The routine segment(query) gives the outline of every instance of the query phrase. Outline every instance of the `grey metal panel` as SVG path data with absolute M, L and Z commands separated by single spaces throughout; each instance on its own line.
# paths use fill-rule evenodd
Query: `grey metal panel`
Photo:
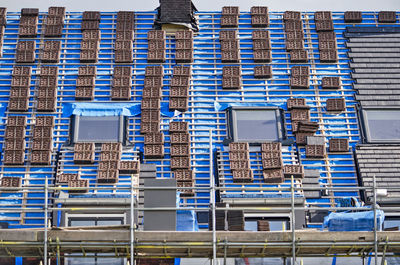
M 374 79 L 360 78 L 356 78 L 356 82 L 360 84 L 396 84 L 400 83 L 400 79 L 389 79 L 388 77 L 386 78 Z
M 156 170 L 156 164 L 140 164 L 140 172 L 155 172 Z
M 324 137 L 316 136 L 307 136 L 307 144 L 312 145 L 325 145 L 325 139 Z
M 400 54 L 396 53 L 392 53 L 368 52 L 349 52 L 348 55 L 349 57 L 358 58 L 377 58 L 375 57 L 382 58 L 399 58 L 400 56 Z

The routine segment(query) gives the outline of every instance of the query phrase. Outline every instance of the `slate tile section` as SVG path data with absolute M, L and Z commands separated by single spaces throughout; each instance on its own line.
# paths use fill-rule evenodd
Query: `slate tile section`
M 400 169 L 400 163 L 398 163 L 400 156 L 400 146 L 396 145 L 356 145 L 355 156 L 356 162 L 358 169 L 358 176 L 360 185 L 371 188 L 373 185 L 373 176 L 376 176 L 376 184 L 377 188 L 384 187 L 399 187 Z M 400 192 L 398 191 L 388 190 L 388 196 L 394 199 L 400 197 Z M 370 201 L 372 201 L 373 192 L 370 190 L 365 192 L 365 198 Z
M 398 64 L 394 63 L 398 58 L 398 42 L 396 37 L 400 32 L 400 27 L 382 26 L 378 27 L 347 27 L 347 31 L 343 34 L 349 39 L 346 44 L 349 49 L 349 57 L 352 61 L 349 66 L 354 70 L 352 76 L 355 81 L 353 86 L 357 93 L 355 96 L 362 106 L 387 106 L 389 105 L 396 106 L 400 105 L 398 89 L 400 81 L 397 77 L 400 73 L 400 69 Z

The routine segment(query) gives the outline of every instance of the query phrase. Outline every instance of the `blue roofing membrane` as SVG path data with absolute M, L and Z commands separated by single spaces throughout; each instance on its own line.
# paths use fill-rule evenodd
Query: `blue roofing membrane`
M 316 135 L 325 136 L 327 141 L 332 137 L 348 138 L 352 148 L 360 141 L 356 104 L 345 40 L 343 33 L 349 24 L 345 24 L 342 12 L 333 12 L 333 19 L 339 59 L 337 63 L 319 63 L 318 38 L 312 13 L 302 13 L 305 47 L 310 58 L 307 64 L 291 64 L 285 48 L 284 26 L 281 12 L 269 12 L 269 29 L 271 38 L 273 79 L 253 79 L 253 67 L 259 64 L 253 62 L 251 34 L 252 30 L 250 12 L 240 12 L 238 32 L 240 43 L 241 70 L 243 83 L 241 90 L 222 90 L 222 67 L 229 64 L 221 63 L 219 36 L 221 12 L 198 12 L 200 32 L 194 35 L 194 54 L 188 111 L 173 117 L 161 116 L 161 130 L 166 135 L 165 154 L 164 160 L 148 159 L 144 162 L 157 164 L 157 177 L 172 178 L 170 171 L 168 125 L 170 121 L 188 121 L 191 138 L 191 148 L 192 168 L 195 173 L 196 188 L 207 188 L 210 184 L 210 159 L 214 153 L 218 153 L 216 170 L 219 174 L 221 187 L 237 188 L 237 190 L 222 190 L 221 195 L 227 197 L 252 197 L 278 195 L 286 198 L 288 191 L 244 191 L 242 187 L 289 187 L 290 179 L 279 185 L 272 186 L 262 182 L 261 152 L 251 151 L 251 167 L 254 172 L 254 183 L 233 183 L 229 165 L 228 152 L 221 143 L 227 135 L 227 123 L 224 111 L 216 111 L 214 103 L 231 103 L 240 104 L 265 103 L 285 109 L 287 98 L 302 97 L 311 108 L 311 120 L 319 123 L 320 128 Z M 0 125 L 0 144 L 4 145 L 4 132 L 7 116 L 23 115 L 28 117 L 25 166 L 6 166 L 0 161 L 0 175 L 20 177 L 24 187 L 36 187 L 41 189 L 16 192 L 2 192 L 0 196 L 0 207 L 25 208 L 25 211 L 1 212 L 0 220 L 7 221 L 11 227 L 35 227 L 44 225 L 44 214 L 34 210 L 43 209 L 45 177 L 53 186 L 56 166 L 59 172 L 74 173 L 79 172 L 82 179 L 89 179 L 91 187 L 111 188 L 95 191 L 91 189 L 87 195 L 74 195 L 80 197 L 98 195 L 102 196 L 129 193 L 129 189 L 117 190 L 130 187 L 130 176 L 121 176 L 117 184 L 96 184 L 96 165 L 74 165 L 73 160 L 73 150 L 66 147 L 69 137 L 69 118 L 63 115 L 63 107 L 75 101 L 75 84 L 78 72 L 81 38 L 81 13 L 67 13 L 62 38 L 53 38 L 62 42 L 58 76 L 58 95 L 57 112 L 50 114 L 37 113 L 34 106 L 35 84 L 38 79 L 37 71 L 42 64 L 33 64 L 29 111 L 22 114 L 13 114 L 3 109 Z M 283 147 L 284 164 L 302 164 L 307 169 L 319 169 L 321 185 L 340 187 L 354 187 L 358 186 L 353 152 L 329 153 L 325 159 L 311 159 L 305 157 L 305 148 L 294 145 Z M 111 101 L 111 86 L 114 63 L 114 48 L 116 20 L 116 13 L 102 13 L 100 26 L 101 37 L 97 72 L 94 102 L 106 103 Z M 137 12 L 136 16 L 132 81 L 132 103 L 140 103 L 144 80 L 144 71 L 147 64 L 147 32 L 152 29 L 156 12 Z M 52 167 L 30 165 L 29 149 L 34 117 L 39 115 L 51 115 L 57 117 L 53 138 L 54 149 Z M 18 35 L 19 13 L 8 13 L 3 45 L 3 55 L 0 59 L 0 102 L 4 107 L 8 101 Z M 139 150 L 143 149 L 144 136 L 140 134 L 140 116 L 131 116 L 129 120 L 128 139 L 133 145 L 123 153 L 123 159 L 137 158 Z M 167 59 L 164 65 L 164 82 L 162 102 L 169 103 L 169 83 L 175 63 L 175 38 L 167 35 Z M 310 65 L 310 88 L 292 90 L 289 85 L 290 69 L 294 65 Z M 358 191 L 334 192 L 319 199 L 309 199 L 306 204 L 327 207 L 335 205 L 335 198 L 353 196 L 358 197 Z M 199 190 L 194 197 L 181 199 L 182 205 L 199 208 L 208 208 L 210 195 L 208 189 Z M 346 98 L 346 110 L 339 114 L 327 113 L 325 107 L 327 98 Z M 340 90 L 322 90 L 321 78 L 325 76 L 340 76 L 342 83 Z M 377 25 L 377 12 L 363 12 L 363 21 L 358 27 Z M 289 112 L 285 112 L 285 124 L 289 138 L 294 138 Z M 40 46 L 44 38 L 34 38 L 36 45 L 36 58 L 39 59 Z M 46 14 L 41 12 L 38 24 L 39 36 Z M 50 203 L 57 194 L 49 193 Z M 57 151 L 60 157 L 58 165 L 55 164 Z M 212 147 L 209 143 L 210 131 L 212 131 Z M 299 190 L 295 196 L 303 196 Z

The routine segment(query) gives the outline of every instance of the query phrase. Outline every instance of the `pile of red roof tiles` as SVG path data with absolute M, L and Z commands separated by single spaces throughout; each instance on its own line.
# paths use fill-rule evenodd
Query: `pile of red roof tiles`
M 103 143 L 101 146 L 100 160 L 99 160 L 97 180 L 98 183 L 114 183 L 118 182 L 119 176 L 120 161 L 122 154 L 122 143 Z
M 44 66 L 41 67 L 39 83 L 37 91 L 37 111 L 44 112 L 55 112 L 57 105 L 57 98 L 58 76 L 58 66 Z
M 251 171 L 250 163 L 249 144 L 244 142 L 231 142 L 229 145 L 229 156 L 230 168 L 232 172 L 233 177 L 233 181 L 238 183 L 245 182 L 252 182 L 254 178 L 253 173 L 252 169 Z
M 170 137 L 170 141 L 171 169 L 177 182 L 178 191 L 181 193 L 181 196 L 194 196 L 194 189 L 179 189 L 179 187 L 190 188 L 194 186 L 193 171 L 192 173 L 191 166 L 190 137 L 188 125 L 190 125 L 186 122 L 170 122 L 169 127 Z
M 166 32 L 163 30 L 150 30 L 147 35 L 148 45 L 148 50 L 147 59 L 148 63 L 161 63 L 165 62 L 166 58 Z
M 144 154 L 146 158 L 164 158 L 164 146 L 163 144 L 164 138 L 162 134 L 160 136 L 160 103 L 162 94 L 163 78 L 163 66 L 147 66 L 145 70 L 145 76 L 141 107 L 142 111 L 141 116 L 141 127 L 140 132 L 145 135 L 145 139 Z
M 239 7 L 237 6 L 224 6 L 222 9 L 221 17 L 220 22 L 221 28 L 236 28 L 238 27 L 239 13 Z
M 265 183 L 280 183 L 284 182 L 283 168 L 282 151 L 282 147 L 280 142 L 269 142 L 267 143 L 262 143 L 261 146 L 262 164 L 263 174 L 263 178 Z
M 35 126 L 33 130 L 32 147 L 32 153 L 31 164 L 35 164 L 50 165 L 51 163 L 52 152 L 53 142 L 53 129 L 55 124 L 55 120 L 53 116 L 37 116 Z
M 99 26 L 101 17 L 100 12 L 96 11 L 84 11 L 82 17 L 81 27 L 82 33 L 82 38 L 80 56 L 80 63 L 96 63 L 98 59 L 98 53 L 100 45 L 100 33 Z
M 3 7 L 1 7 L 0 10 L 0 56 L 2 55 L 3 37 L 5 28 L 7 23 L 6 16 L 7 9 Z
M 132 67 L 130 66 L 115 66 L 114 68 L 113 81 L 112 79 L 111 99 L 114 100 L 129 100 L 131 99 L 131 95 L 132 73 Z
M 251 23 L 253 27 L 268 27 L 269 23 L 268 11 L 268 7 L 264 6 L 253 6 L 250 11 L 251 15 Z
M 221 53 L 221 59 L 222 63 L 239 63 L 239 42 L 237 38 L 237 31 L 235 30 L 221 30 L 219 34 L 220 45 Z
M 3 163 L 6 165 L 23 165 L 25 157 L 25 135 L 27 122 L 27 118 L 24 116 L 8 116 L 7 121 L 4 138 L 5 138 L 3 158 Z
M 8 106 L 8 111 L 24 112 L 28 111 L 29 105 L 30 90 L 31 76 L 31 67 L 27 66 L 14 66 L 13 70 L 11 83 L 10 96 Z
M 290 54 L 290 59 L 291 63 L 306 63 L 308 60 L 308 54 L 304 47 L 304 40 L 303 23 L 301 19 L 301 13 L 296 11 L 286 11 L 283 15 L 286 37 L 286 49 Z
M 192 63 L 193 61 L 193 32 L 189 30 L 184 30 L 182 31 L 178 31 L 175 33 L 176 45 L 176 52 L 175 59 L 176 63 Z
M 336 43 L 336 37 L 333 24 L 332 15 L 330 11 L 318 11 L 314 13 L 315 28 L 318 33 L 319 42 L 320 62 L 323 63 L 333 63 L 337 62 L 338 58 Z
M 94 98 L 95 83 L 96 75 L 96 66 L 80 66 L 78 70 L 78 76 L 76 81 L 75 98 L 77 100 L 93 100 Z M 114 76 L 116 70 L 114 68 Z
M 132 63 L 133 59 L 133 43 L 134 35 L 135 17 L 134 12 L 128 11 L 119 11 L 117 15 L 116 31 L 115 52 L 115 63 Z
M 21 15 L 19 23 L 19 37 L 23 37 L 28 38 L 32 37 L 33 38 L 37 36 L 38 17 L 39 13 L 39 9 L 35 8 L 22 8 L 21 11 Z
M 45 20 L 44 29 L 44 36 L 47 37 L 62 37 L 62 32 L 64 23 L 65 11 L 65 7 L 49 7 L 48 12 L 48 14 Z
M 172 111 L 176 110 L 179 111 L 184 112 L 188 110 L 189 90 L 190 86 L 191 72 L 191 66 L 175 66 L 173 69 L 173 75 L 170 82 L 170 88 L 169 109 Z
M 240 89 L 242 84 L 241 75 L 241 67 L 239 66 L 225 66 L 223 67 L 222 78 L 222 88 L 225 89 Z
M 16 55 L 16 63 L 34 63 L 35 61 L 35 52 L 36 46 L 35 41 L 25 41 L 19 40 L 17 44 Z
M 59 62 L 61 47 L 61 41 L 57 41 L 51 40 L 53 41 L 45 41 L 44 44 L 43 48 L 41 52 L 41 56 L 40 58 L 42 63 L 57 63 Z
M 271 45 L 269 31 L 265 30 L 256 30 L 252 32 L 253 50 L 254 63 L 268 63 L 272 61 Z

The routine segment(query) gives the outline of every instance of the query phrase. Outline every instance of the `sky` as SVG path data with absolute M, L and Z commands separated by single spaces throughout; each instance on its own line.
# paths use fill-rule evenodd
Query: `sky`
M 261 5 L 268 6 L 270 11 L 284 11 L 288 10 L 305 11 L 315 11 L 319 10 L 340 11 L 356 10 L 367 11 L 400 11 L 400 0 L 308 0 L 192 0 L 199 11 L 220 11 L 223 6 L 239 6 L 241 11 L 249 11 L 251 6 Z M 68 11 L 82 11 L 86 10 L 101 11 L 117 11 L 121 10 L 148 11 L 155 9 L 159 4 L 159 0 L 0 0 L 0 7 L 7 7 L 9 11 L 19 11 L 23 7 L 30 7 L 38 8 L 42 11 L 47 11 L 49 6 L 65 6 Z

